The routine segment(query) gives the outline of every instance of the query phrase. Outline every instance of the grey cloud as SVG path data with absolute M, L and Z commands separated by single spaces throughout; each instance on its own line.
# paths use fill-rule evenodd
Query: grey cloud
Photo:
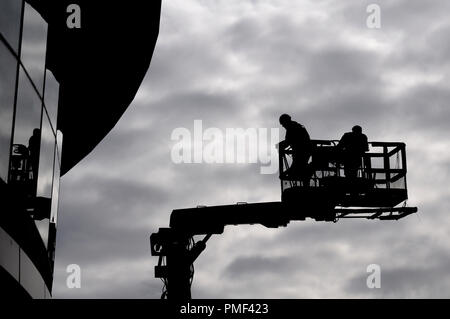
M 54 297 L 59 298 L 91 298 L 95 299 L 99 298 L 124 299 L 132 298 L 139 299 L 156 299 L 160 297 L 161 285 L 159 280 L 155 280 L 151 272 L 152 266 L 151 262 L 142 262 L 143 268 L 138 270 L 139 274 L 133 273 L 138 269 L 133 269 L 129 267 L 118 271 L 111 271 L 111 264 L 103 264 L 96 268 L 92 269 L 85 267 L 85 264 L 80 264 L 81 272 L 81 288 L 70 288 L 66 287 L 66 280 L 69 273 L 66 272 L 66 268 L 61 265 L 55 269 Z
M 97 177 L 83 179 L 84 187 L 80 185 L 69 187 L 71 185 L 64 185 L 61 190 L 61 195 L 66 197 L 60 208 L 63 213 L 60 217 L 61 226 L 59 230 L 63 235 L 58 242 L 58 249 L 63 255 L 68 252 L 79 257 L 88 258 L 91 262 L 97 259 L 108 258 L 116 259 L 125 258 L 134 258 L 140 255 L 136 251 L 142 252 L 142 247 L 148 248 L 149 222 L 164 209 L 164 202 L 168 195 L 162 191 L 148 185 L 140 185 L 120 180 Z M 91 220 L 86 224 L 84 220 Z M 77 194 L 73 197 L 69 195 Z
M 372 289 L 372 291 L 367 288 L 366 282 L 367 274 L 350 279 L 344 289 L 357 296 L 369 296 L 381 298 L 395 298 L 399 296 L 403 298 L 449 298 L 448 288 L 450 285 L 450 279 L 448 273 L 449 261 L 447 260 L 443 263 L 436 265 L 414 265 L 414 260 L 412 260 L 411 265 L 396 268 L 384 267 L 381 265 L 380 279 L 381 287 L 378 289 Z M 432 258 L 435 256 L 429 256 Z
M 403 116 L 405 124 L 409 126 L 413 129 L 418 129 L 420 126 L 422 130 L 431 131 L 435 131 L 445 135 L 449 134 L 448 125 L 450 121 L 450 109 L 448 105 L 450 96 L 450 90 L 442 85 L 420 85 L 422 86 L 415 87 L 413 92 L 401 100 L 401 105 L 397 108 L 398 112 Z
M 263 274 L 268 275 L 273 274 L 277 274 L 282 273 L 286 271 L 291 271 L 302 266 L 297 263 L 293 262 L 292 258 L 286 257 L 280 256 L 282 257 L 270 256 L 266 257 L 256 256 L 250 256 L 248 257 L 239 257 L 234 260 L 226 267 L 225 271 L 225 275 L 231 279 L 235 280 L 244 277 L 250 277 L 257 276 Z
M 273 230 L 258 226 L 227 227 L 223 235 L 212 237 L 206 250 L 197 261 L 193 290 L 194 297 L 206 298 L 237 297 L 293 298 L 308 297 L 440 297 L 449 291 L 447 245 L 449 235 L 447 178 L 449 174 L 448 161 L 448 89 L 446 84 L 448 67 L 447 22 L 448 3 L 444 1 L 399 1 L 380 2 L 382 13 L 382 30 L 368 30 L 365 25 L 367 1 L 296 3 L 259 1 L 250 3 L 223 1 L 190 3 L 185 1 L 164 3 L 160 35 L 150 69 L 135 100 L 116 127 L 93 153 L 63 178 L 58 235 L 55 286 L 55 297 L 138 297 L 159 298 L 162 283 L 153 278 L 152 270 L 157 261 L 149 252 L 148 236 L 157 229 L 168 225 L 170 212 L 176 208 L 234 203 L 238 201 L 256 202 L 281 199 L 277 175 L 259 175 L 259 164 L 246 165 L 174 164 L 170 161 L 171 133 L 176 126 L 193 129 L 193 119 L 202 119 L 205 127 L 278 127 L 278 115 L 286 112 L 305 125 L 313 138 L 338 138 L 355 124 L 362 125 L 370 140 L 407 141 L 408 150 L 410 202 L 419 206 L 419 214 L 397 222 L 342 220 L 337 223 L 293 222 L 286 228 Z M 86 271 L 86 287 L 78 292 L 65 288 L 65 266 L 69 263 L 80 263 Z M 378 262 L 382 267 L 382 289 L 376 292 L 366 289 L 366 265 Z M 416 84 L 402 87 L 408 79 L 390 79 L 391 74 L 409 75 L 408 71 L 417 74 L 443 74 L 442 79 L 429 82 L 420 77 Z M 393 95 L 391 81 L 404 90 Z M 389 49 L 372 49 L 373 42 Z
M 158 110 L 155 115 L 158 118 L 171 123 L 170 128 L 171 130 L 179 125 L 183 127 L 187 125 L 191 126 L 191 131 L 194 119 L 202 119 L 207 124 L 208 119 L 216 119 L 222 117 L 226 117 L 230 112 L 239 114 L 238 104 L 239 106 L 240 104 L 237 98 L 232 95 L 226 95 L 222 93 L 208 93 L 197 91 L 192 91 L 184 93 L 176 94 L 176 93 L 160 101 L 156 101 L 154 104 L 158 106 Z M 183 117 L 179 115 L 183 113 Z

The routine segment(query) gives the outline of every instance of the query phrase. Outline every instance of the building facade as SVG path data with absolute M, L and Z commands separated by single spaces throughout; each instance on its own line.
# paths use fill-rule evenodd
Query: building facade
M 57 218 L 61 157 L 62 133 L 57 130 L 57 120 L 59 85 L 52 73 L 46 67 L 47 23 L 37 11 L 25 1 L 11 0 L 1 0 L 0 5 L 0 182 L 1 187 L 0 254 L 0 276 L 2 283 L 2 295 L 38 298 L 51 298 Z
M 161 1 L 132 1 L 117 6 L 99 1 L 69 0 L 48 1 L 44 0 L 0 0 L 0 284 L 0 297 L 19 298 L 51 298 L 57 224 L 60 177 L 90 153 L 114 126 L 132 101 L 148 69 L 159 32 Z M 75 3 L 81 16 L 82 25 L 75 28 L 68 22 Z

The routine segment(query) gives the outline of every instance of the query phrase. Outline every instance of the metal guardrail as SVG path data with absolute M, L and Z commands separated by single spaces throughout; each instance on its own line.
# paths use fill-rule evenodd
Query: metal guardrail
M 371 180 L 376 188 L 384 188 L 388 189 L 393 188 L 407 189 L 406 180 L 407 167 L 406 162 L 406 147 L 405 143 L 397 142 L 369 142 L 370 150 L 363 155 L 361 159 L 361 164 L 358 170 L 358 177 Z M 309 187 L 320 187 L 324 184 L 320 183 L 321 178 L 333 176 L 338 177 L 343 177 L 343 171 L 344 167 L 336 147 L 339 141 L 335 140 L 312 140 L 314 146 L 309 166 L 312 171 L 310 183 Z M 291 156 L 292 152 L 289 148 L 287 149 L 279 149 L 279 169 L 280 175 L 288 169 L 292 162 Z M 281 179 L 281 186 L 282 191 L 290 187 L 302 185 L 300 180 L 293 180 Z M 400 185 L 393 185 L 401 179 L 403 183 Z M 396 166 L 391 165 L 393 160 L 396 162 Z

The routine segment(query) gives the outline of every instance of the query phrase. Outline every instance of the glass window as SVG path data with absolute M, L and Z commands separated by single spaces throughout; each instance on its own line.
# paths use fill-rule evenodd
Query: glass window
M 50 216 L 53 176 L 53 165 L 55 154 L 56 138 L 50 125 L 50 122 L 46 114 L 43 114 L 41 130 L 41 139 L 40 148 L 39 165 L 36 197 L 36 204 L 34 208 L 34 216 L 36 225 L 45 245 L 47 248 L 48 242 L 49 220 Z
M 59 196 L 60 174 L 60 164 L 62 140 L 62 132 L 58 130 L 57 133 L 57 147 L 55 152 L 54 165 L 53 177 L 52 196 L 51 211 L 50 222 L 56 224 L 57 224 L 57 216 L 59 201 Z
M 13 276 L 18 282 L 19 278 L 19 251 L 20 249 L 18 244 L 0 227 L 0 267 L 2 267 L 9 272 L 9 274 Z
M 5 183 L 7 180 L 7 176 L 9 160 L 11 138 L 11 134 L 13 118 L 13 109 L 15 88 L 16 82 L 17 62 L 16 60 L 7 48 L 0 41 L 0 177 Z
M 20 282 L 23 288 L 30 294 L 32 298 L 39 299 L 44 298 L 44 294 L 45 284 L 43 280 L 41 275 L 31 260 L 23 250 L 20 250 Z
M 13 143 L 13 152 L 11 162 L 10 181 L 22 186 L 23 193 L 34 197 L 36 190 L 37 177 L 39 164 L 40 133 L 40 127 L 42 107 L 42 102 L 36 93 L 22 68 L 20 67 L 15 120 L 15 125 Z
M 47 24 L 37 11 L 33 9 L 27 2 L 25 5 L 22 40 L 21 57 L 22 62 L 38 90 L 39 94 L 42 94 L 44 77 L 47 37 Z
M 40 151 L 38 177 L 37 192 L 37 196 L 42 197 L 51 198 L 52 191 L 53 169 L 54 154 L 55 150 L 56 138 L 51 128 L 49 119 L 47 117 L 44 113 L 42 121 L 41 136 Z
M 58 157 L 59 167 L 61 167 L 62 159 L 62 148 L 63 138 L 63 134 L 59 129 L 57 132 L 57 149 Z
M 46 71 L 45 89 L 44 98 L 44 103 L 47 110 L 48 115 L 54 132 L 56 132 L 57 113 L 58 107 L 59 88 L 59 84 L 54 77 L 51 71 L 47 70 Z
M 41 220 L 35 220 L 35 223 L 40 235 L 45 247 L 47 248 L 48 244 L 49 226 L 49 219 L 43 219 Z
M 18 0 L 0 0 L 0 32 L 7 41 L 16 53 L 18 52 L 20 32 L 20 26 L 22 7 L 23 2 Z

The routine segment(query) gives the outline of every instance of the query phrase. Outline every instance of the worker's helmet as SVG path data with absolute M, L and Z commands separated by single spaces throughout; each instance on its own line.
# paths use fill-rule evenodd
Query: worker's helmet
M 362 132 L 362 127 L 358 125 L 356 125 L 352 128 L 352 132 L 361 134 Z
M 290 122 L 291 121 L 291 117 L 287 114 L 282 114 L 279 119 L 280 124 L 283 125 L 284 125 Z

